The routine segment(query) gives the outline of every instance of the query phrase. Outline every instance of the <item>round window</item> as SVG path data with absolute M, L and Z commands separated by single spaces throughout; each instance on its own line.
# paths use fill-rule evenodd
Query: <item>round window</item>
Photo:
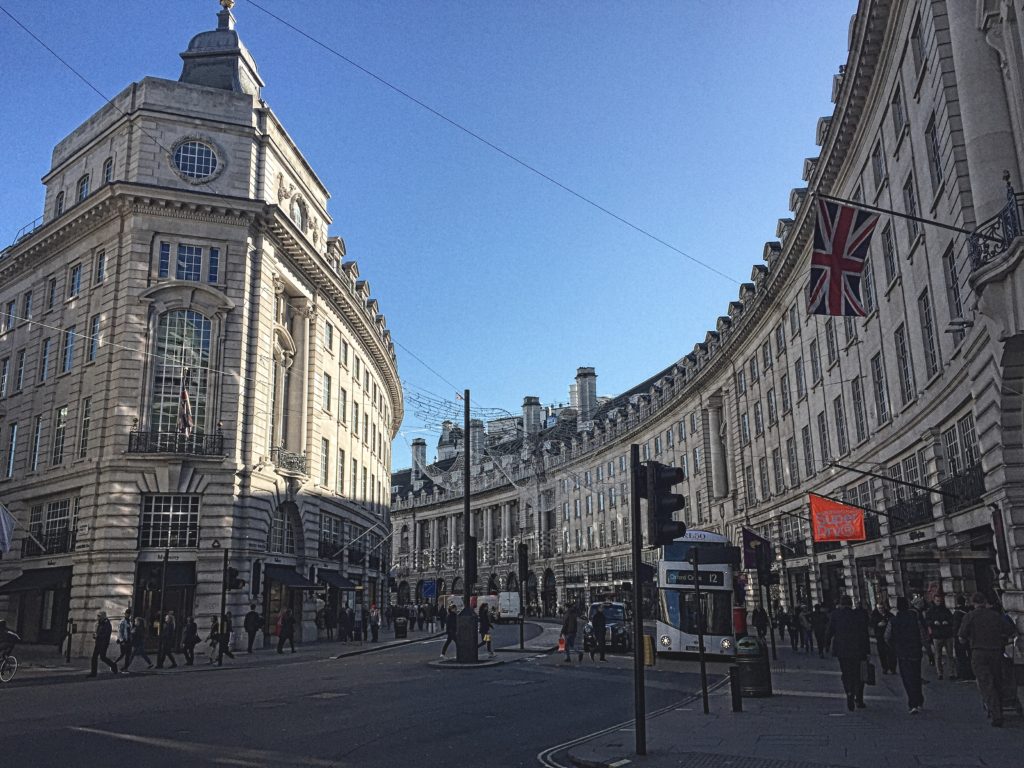
M 182 143 L 175 148 L 173 157 L 175 167 L 182 175 L 192 179 L 200 180 L 209 178 L 216 173 L 218 163 L 216 154 L 211 146 L 201 141 L 190 140 Z

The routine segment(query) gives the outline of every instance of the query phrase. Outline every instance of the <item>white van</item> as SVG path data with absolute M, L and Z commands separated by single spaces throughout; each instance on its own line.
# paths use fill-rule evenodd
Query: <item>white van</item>
M 505 622 L 518 622 L 522 617 L 522 609 L 520 600 L 520 596 L 518 592 L 500 592 L 498 596 L 497 605 L 496 620 L 498 623 Z

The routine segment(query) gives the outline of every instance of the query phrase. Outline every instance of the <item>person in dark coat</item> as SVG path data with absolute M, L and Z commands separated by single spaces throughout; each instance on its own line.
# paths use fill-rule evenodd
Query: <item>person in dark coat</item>
M 790 614 L 784 609 L 779 609 L 776 613 L 776 618 L 779 634 L 780 642 L 784 642 L 787 628 L 789 627 L 790 619 Z
M 600 661 L 605 662 L 606 628 L 607 627 L 606 618 L 602 606 L 598 605 L 591 620 L 592 636 L 592 643 L 590 653 L 590 657 L 593 662 L 595 655 L 595 649 L 599 654 Z
M 806 640 L 801 625 L 801 615 L 803 610 L 802 606 L 796 606 L 791 614 L 789 622 L 789 627 L 791 647 L 794 652 L 802 647 Z
M 328 604 L 324 610 L 324 624 L 329 642 L 334 639 L 334 635 L 337 622 L 334 608 Z
M 426 610 L 422 604 L 418 606 L 416 613 L 417 629 L 421 631 L 424 629 L 424 623 L 426 619 Z
M 182 641 L 182 648 L 185 659 L 185 666 L 194 666 L 194 651 L 195 647 L 200 641 L 197 624 L 192 616 L 188 616 L 184 626 Z
M 157 668 L 162 670 L 165 660 L 169 660 L 172 668 L 177 668 L 177 663 L 174 656 L 174 652 L 176 635 L 176 627 L 173 614 L 169 613 L 165 616 L 159 637 L 158 650 Z
M 897 658 L 899 670 L 907 698 L 909 712 L 916 715 L 924 705 L 922 685 L 921 666 L 924 648 L 928 645 L 928 639 L 918 612 L 910 607 L 909 601 L 904 597 L 898 597 L 897 602 L 897 614 L 889 622 L 884 637 L 891 651 Z
M 263 618 L 256 610 L 256 604 L 251 602 L 250 608 L 243 620 L 243 627 L 247 634 L 247 654 L 253 653 L 253 647 L 256 635 L 263 624 Z
M 565 612 L 561 629 L 561 635 L 564 640 L 566 657 L 564 663 L 572 664 L 571 660 L 578 630 L 578 621 L 575 606 L 569 605 Z M 579 661 L 582 661 L 582 649 L 579 650 Z
M 829 621 L 829 616 L 824 610 L 822 604 L 816 604 L 809 618 L 812 633 L 818 645 L 819 658 L 824 658 L 824 654 L 826 649 L 826 637 Z
M 491 636 L 492 626 L 490 615 L 487 604 L 480 605 L 479 616 L 479 629 L 481 640 L 477 648 L 486 646 L 490 658 L 494 658 L 495 654 L 492 647 L 492 640 Z
M 889 623 L 893 616 L 891 610 L 886 603 L 875 608 L 871 614 L 871 623 L 876 643 L 879 660 L 883 674 L 896 674 L 897 662 L 896 656 L 892 651 L 885 639 L 885 633 Z
M 831 615 L 825 640 L 826 644 L 831 643 L 833 656 L 838 659 L 847 700 L 847 709 L 853 711 L 855 707 L 864 708 L 864 682 L 861 677 L 861 665 L 870 655 L 869 616 L 863 609 L 853 609 L 852 598 L 844 595 L 840 600 L 839 606 Z
M 762 641 L 766 639 L 768 624 L 768 616 L 764 609 L 759 606 L 752 611 L 751 621 L 757 632 L 758 636 Z
M 231 611 L 227 611 L 225 615 L 224 621 L 219 639 L 220 645 L 220 653 L 234 659 L 235 657 L 230 648 L 233 631 L 233 619 Z
M 952 611 L 946 606 L 944 594 L 937 594 L 934 598 L 934 604 L 927 609 L 924 616 L 931 641 L 933 654 L 935 658 L 938 677 L 941 681 L 944 677 L 945 669 L 944 662 L 948 662 L 950 667 L 950 679 L 955 681 L 957 674 L 954 653 L 954 617 Z
M 962 621 L 958 634 L 959 638 L 970 646 L 973 670 L 981 696 L 993 726 L 1002 727 L 1003 652 L 1006 644 L 1016 633 L 1016 628 L 980 591 L 971 597 L 975 607 Z
M 283 654 L 284 645 L 286 641 L 290 644 L 291 652 L 295 654 L 294 637 L 295 627 L 296 621 L 290 608 L 286 608 L 280 619 L 280 628 L 277 652 L 279 654 Z
M 953 611 L 954 621 L 954 651 L 956 658 L 956 668 L 958 680 L 973 680 L 974 676 L 971 664 L 970 648 L 959 636 L 959 631 L 965 618 L 971 609 L 967 604 L 965 597 L 962 595 L 957 598 L 955 607 Z
M 444 623 L 446 635 L 446 639 L 444 643 L 440 654 L 442 658 L 446 658 L 447 651 L 451 643 L 456 642 L 457 636 L 457 614 L 455 604 L 450 604 L 448 610 Z
M 87 677 L 97 677 L 98 661 L 102 660 L 110 669 L 113 674 L 118 674 L 119 670 L 114 662 L 107 657 L 107 653 L 112 633 L 112 626 L 105 612 L 101 611 L 97 613 L 97 623 L 94 635 L 94 647 L 91 659 L 91 670 Z
M 140 658 L 148 664 L 147 669 L 152 669 L 154 665 L 152 661 L 147 654 L 145 645 L 147 634 L 147 629 L 145 621 L 140 617 L 136 617 L 135 622 L 131 636 L 131 640 L 133 644 L 133 649 L 129 664 L 125 666 L 124 670 L 127 671 L 128 667 L 136 658 Z

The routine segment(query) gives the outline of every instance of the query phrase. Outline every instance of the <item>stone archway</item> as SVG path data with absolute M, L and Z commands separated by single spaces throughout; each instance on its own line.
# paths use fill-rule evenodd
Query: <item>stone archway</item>
M 538 613 L 541 609 L 538 590 L 538 583 L 536 575 L 530 570 L 527 575 L 524 591 L 526 605 L 528 609 L 533 611 L 534 614 Z
M 461 577 L 457 577 L 453 579 L 451 587 L 451 593 L 454 595 L 458 595 L 462 593 L 463 589 L 463 582 Z
M 514 572 L 510 572 L 506 577 L 505 582 L 505 590 L 511 592 L 515 592 L 519 590 L 519 581 L 517 576 Z
M 397 593 L 397 604 L 403 606 L 410 603 L 410 587 L 407 581 L 404 580 L 399 583 Z
M 418 604 L 424 601 L 423 589 L 424 585 L 424 581 L 422 579 L 417 581 L 415 589 L 415 602 Z

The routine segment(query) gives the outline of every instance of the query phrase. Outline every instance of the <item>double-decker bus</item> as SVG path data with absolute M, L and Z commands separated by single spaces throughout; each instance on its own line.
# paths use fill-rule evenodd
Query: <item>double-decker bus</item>
M 657 624 L 657 653 L 662 654 L 694 654 L 698 652 L 698 612 L 704 616 L 704 647 L 707 654 L 730 656 L 734 654 L 733 601 L 734 570 L 739 566 L 739 549 L 731 544 L 725 536 L 708 531 L 688 530 L 686 534 L 663 547 L 658 567 L 658 582 L 660 614 Z M 700 588 L 700 607 L 697 603 L 691 554 L 695 547 L 698 551 L 698 568 L 696 573 Z

